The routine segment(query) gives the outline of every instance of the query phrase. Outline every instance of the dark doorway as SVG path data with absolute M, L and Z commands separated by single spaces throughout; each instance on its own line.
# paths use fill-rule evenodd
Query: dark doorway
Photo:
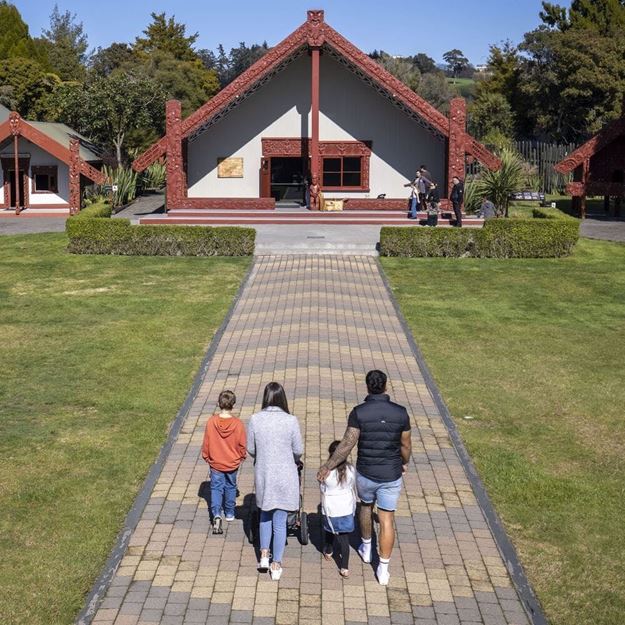
M 305 182 L 306 174 L 305 161 L 300 157 L 271 157 L 270 162 L 271 195 L 277 202 L 282 201 L 298 202 L 303 204 L 305 200 Z
M 10 207 L 16 207 L 16 201 L 15 170 L 11 170 L 9 173 L 10 199 Z M 25 206 L 25 174 L 23 170 L 20 170 L 19 173 L 20 188 L 19 201 L 19 207 L 22 208 Z

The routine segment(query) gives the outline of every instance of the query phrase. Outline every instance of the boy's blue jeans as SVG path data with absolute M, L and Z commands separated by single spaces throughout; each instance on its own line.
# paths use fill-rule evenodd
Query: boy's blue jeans
M 211 513 L 213 517 L 222 517 L 224 512 L 226 517 L 234 517 L 235 513 L 237 478 L 238 469 L 228 472 L 219 471 L 211 468 L 210 472 L 211 484 Z

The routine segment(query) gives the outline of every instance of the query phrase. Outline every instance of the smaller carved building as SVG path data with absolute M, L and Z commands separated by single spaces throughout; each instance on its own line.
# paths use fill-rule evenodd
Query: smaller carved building
M 604 196 L 605 206 L 608 213 L 613 198 L 616 217 L 619 215 L 625 191 L 625 112 L 622 117 L 614 121 L 556 165 L 555 170 L 562 174 L 573 174 L 573 181 L 567 185 L 567 193 L 573 197 L 573 202 L 578 211 L 579 217 L 585 217 L 586 211 L 586 197 L 591 196 Z
M 0 210 L 12 209 L 18 214 L 27 208 L 31 214 L 42 209 L 55 209 L 72 214 L 80 209 L 81 179 L 104 184 L 104 175 L 96 168 L 101 162 L 100 157 L 94 147 L 83 137 L 64 124 L 28 121 L 23 119 L 17 112 L 12 112 L 0 104 Z

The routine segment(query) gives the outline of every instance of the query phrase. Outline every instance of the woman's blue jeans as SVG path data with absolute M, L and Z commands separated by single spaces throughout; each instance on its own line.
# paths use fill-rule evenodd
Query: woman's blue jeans
M 284 510 L 276 509 L 270 511 L 260 510 L 260 550 L 269 550 L 271 541 L 273 534 L 273 561 L 281 562 L 286 544 L 287 524 L 288 513 Z
M 410 216 L 412 219 L 416 219 L 417 215 L 417 200 L 416 196 L 411 198 L 410 209 Z
M 235 515 L 237 476 L 238 469 L 228 472 L 222 472 L 211 468 L 210 474 L 211 476 L 211 513 L 213 517 L 222 517 L 222 510 L 227 518 L 231 518 Z

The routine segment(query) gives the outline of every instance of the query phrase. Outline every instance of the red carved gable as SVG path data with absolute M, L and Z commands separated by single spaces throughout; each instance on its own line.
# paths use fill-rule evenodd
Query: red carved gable
M 622 135 L 625 135 L 625 115 L 607 126 L 601 131 L 554 166 L 554 168 L 558 173 L 565 174 L 571 172 L 592 156 L 597 154 Z
M 284 64 L 296 56 L 305 48 L 322 48 L 345 60 L 347 65 L 387 94 L 407 111 L 420 119 L 435 133 L 445 138 L 449 136 L 449 119 L 327 24 L 324 19 L 324 11 L 311 9 L 307 14 L 307 21 L 266 54 L 214 97 L 182 121 L 182 135 L 184 139 L 197 132 L 213 118 L 224 114 L 251 90 L 268 78 Z M 496 169 L 499 165 L 499 160 L 465 131 L 460 141 L 469 153 L 488 167 Z M 137 158 L 133 164 L 135 171 L 141 171 L 166 154 L 167 142 L 163 137 Z

